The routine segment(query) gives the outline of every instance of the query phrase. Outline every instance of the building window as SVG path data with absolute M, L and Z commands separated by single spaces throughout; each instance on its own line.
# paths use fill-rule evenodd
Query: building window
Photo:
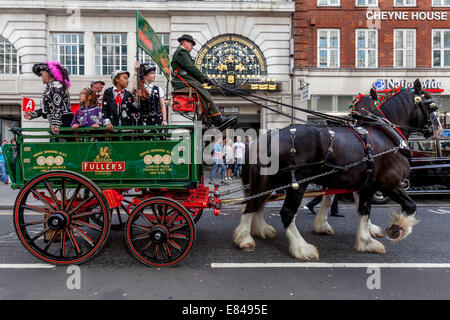
M 95 73 L 98 75 L 109 75 L 116 70 L 127 70 L 127 34 L 94 34 L 95 60 Z
M 17 51 L 14 47 L 11 42 L 4 38 L 0 36 L 0 74 L 17 74 L 21 73 L 21 68 L 20 59 Z
M 356 0 L 356 6 L 378 6 L 378 0 Z
M 378 55 L 377 48 L 378 38 L 376 29 L 356 29 L 356 68 L 377 68 L 377 59 Z
M 139 48 L 138 49 L 138 54 L 140 63 L 148 63 L 154 66 L 156 66 L 156 74 L 161 75 L 163 75 L 163 73 L 159 67 L 154 61 L 151 57 L 151 56 L 146 53 L 143 49 Z M 158 37 L 161 43 L 165 48 L 168 54 L 170 55 L 170 50 L 169 52 L 170 44 L 170 39 L 169 34 L 158 34 Z
M 433 36 L 432 44 L 433 52 L 433 59 L 432 66 L 439 68 L 450 68 L 450 29 L 446 30 L 432 30 Z
M 336 29 L 318 29 L 318 67 L 338 68 L 339 64 L 340 34 L 340 30 Z
M 450 6 L 450 0 L 433 0 L 432 2 L 432 6 L 440 6 L 442 7 L 446 6 Z
M 83 34 L 79 33 L 51 33 L 51 44 L 52 60 L 58 61 L 68 70 L 69 74 L 76 75 L 84 75 L 85 71 L 84 44 Z
M 394 68 L 415 68 L 416 62 L 416 29 L 395 29 L 394 32 Z
M 394 0 L 394 6 L 416 6 L 416 0 Z
M 317 5 L 320 6 L 340 6 L 340 0 L 318 0 Z
M 353 100 L 353 96 L 338 96 L 338 112 L 348 112 L 349 110 L 349 105 L 352 101 Z

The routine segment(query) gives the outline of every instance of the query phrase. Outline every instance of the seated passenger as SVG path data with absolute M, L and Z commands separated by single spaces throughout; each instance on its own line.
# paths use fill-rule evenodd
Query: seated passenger
M 96 93 L 92 89 L 84 88 L 80 93 L 80 109 L 76 112 L 72 121 L 72 128 L 76 129 L 79 127 L 91 127 L 95 129 L 100 127 L 103 123 L 102 118 L 102 109 L 98 106 L 97 97 Z
M 111 78 L 114 86 L 106 89 L 103 96 L 102 109 L 103 122 L 107 130 L 112 130 L 116 126 L 133 126 L 138 124 L 138 120 L 140 116 L 139 110 L 134 100 L 133 94 L 125 89 L 128 87 L 128 80 L 130 75 L 128 71 L 117 70 L 112 73 Z
M 155 71 L 157 67 L 147 64 L 141 64 L 136 61 L 135 68 L 135 77 L 133 81 L 133 92 L 136 92 L 136 96 L 140 96 L 140 111 L 141 113 L 140 124 L 145 125 L 167 125 L 167 113 L 165 103 L 164 92 L 162 88 L 155 85 L 152 83 L 155 81 L 156 75 Z M 140 81 L 140 91 L 137 90 L 137 81 Z

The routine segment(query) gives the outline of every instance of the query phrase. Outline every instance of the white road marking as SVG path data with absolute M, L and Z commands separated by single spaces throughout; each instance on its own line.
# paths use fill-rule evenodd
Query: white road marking
M 47 264 L 33 263 L 31 264 L 0 264 L 0 269 L 52 269 L 56 267 L 55 265 Z
M 450 263 L 302 263 L 297 263 L 211 263 L 211 268 L 366 268 L 370 267 L 389 268 L 450 268 Z

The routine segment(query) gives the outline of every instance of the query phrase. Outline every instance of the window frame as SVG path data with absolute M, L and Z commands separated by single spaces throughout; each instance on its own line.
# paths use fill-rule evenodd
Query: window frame
M 50 53 L 53 60 L 58 61 L 67 69 L 70 75 L 86 75 L 86 65 L 85 46 L 84 41 L 85 37 L 83 32 L 67 32 L 52 31 L 50 34 Z M 61 53 L 60 51 L 62 46 L 66 47 L 70 47 L 77 46 L 76 59 L 76 64 L 67 65 L 67 58 L 69 56 L 73 58 L 74 57 L 72 53 L 69 55 L 66 53 Z M 59 42 L 59 35 L 71 35 L 71 40 L 73 35 L 77 36 L 77 42 L 73 44 L 72 39 L 69 43 L 64 42 L 62 43 Z M 76 73 L 71 72 L 73 66 L 76 66 Z M 55 44 L 53 41 L 55 34 L 58 40 Z M 80 57 L 84 58 L 83 59 L 83 64 L 80 64 Z M 57 53 L 54 52 L 54 46 L 58 47 L 57 48 Z M 80 54 L 80 48 L 83 47 L 83 52 L 84 53 Z M 80 72 L 80 67 L 84 68 L 83 69 L 83 73 Z M 63 56 L 66 57 L 65 59 L 60 58 Z M 82 37 L 82 41 L 80 41 L 80 36 Z
M 398 29 L 393 29 L 394 34 L 393 35 L 393 48 L 394 52 L 393 57 L 393 67 L 396 69 L 407 69 L 416 68 L 417 62 L 417 30 L 413 28 L 396 28 Z M 398 31 L 403 31 L 401 32 L 410 31 L 414 31 L 414 47 L 412 48 L 414 53 L 414 65 L 412 66 L 406 66 L 406 54 L 407 50 L 411 50 L 411 48 L 406 48 L 406 46 L 399 48 L 396 47 L 396 32 Z M 402 66 L 398 66 L 396 65 L 397 57 L 397 53 L 398 49 L 402 51 L 403 59 L 404 64 Z M 406 41 L 406 37 L 403 37 L 403 45 L 405 45 Z
M 109 32 L 94 32 L 94 39 L 93 43 L 94 47 L 94 75 L 111 75 L 113 71 L 119 70 L 128 71 L 128 57 L 127 34 L 123 32 L 119 33 Z M 106 68 L 112 67 L 112 71 L 108 73 L 102 73 L 105 66 L 103 63 L 103 47 L 113 47 L 119 46 L 119 64 L 118 66 L 114 64 L 114 59 L 116 56 L 116 54 L 111 54 L 113 55 L 106 54 L 106 56 L 114 57 L 113 60 L 113 64 L 107 64 Z M 103 43 L 102 37 L 108 35 L 120 37 L 120 43 Z M 99 57 L 100 65 L 97 65 L 96 59 L 98 55 L 97 54 L 97 47 L 100 47 L 100 53 Z M 126 51 L 124 55 L 122 52 L 122 47 L 125 47 Z M 96 42 L 97 36 L 101 37 L 100 38 L 100 43 Z M 125 39 L 124 43 L 121 42 Z M 124 58 L 125 62 L 122 62 Z M 99 68 L 100 72 L 97 72 Z
M 370 0 L 364 0 L 365 4 L 358 4 L 358 0 L 355 0 L 355 7 L 378 7 L 378 0 L 374 0 L 375 2 L 375 4 L 368 4 L 368 1 Z
M 341 50 L 340 43 L 340 29 L 336 28 L 318 28 L 317 31 L 317 67 L 320 68 L 340 68 L 340 48 Z M 330 48 L 329 46 L 331 37 L 330 36 L 330 32 L 332 31 L 337 31 L 337 39 L 338 47 L 336 48 Z M 319 46 L 320 40 L 320 31 L 326 31 L 327 33 L 327 48 L 322 48 Z M 320 51 L 322 50 L 326 50 L 327 52 L 327 66 L 321 66 L 320 63 Z M 330 56 L 331 58 L 330 51 L 334 50 L 337 51 L 337 65 L 335 66 L 330 66 Z
M 437 4 L 433 3 L 437 0 L 432 0 L 431 8 L 432 7 L 450 7 L 450 2 L 449 4 L 445 4 L 441 2 L 443 2 L 446 0 L 439 0 L 441 3 L 442 4 Z
M 442 64 L 444 63 L 443 54 L 446 50 L 450 52 L 450 46 L 447 48 L 444 47 L 442 42 L 440 49 L 435 49 L 434 46 L 434 33 L 437 32 L 441 32 L 441 43 L 443 40 L 443 36 L 444 32 L 449 32 L 450 34 L 450 28 L 448 29 L 432 29 L 431 40 L 431 68 L 440 69 L 450 69 L 450 63 L 447 67 Z M 440 66 L 434 66 L 434 52 L 435 50 L 439 50 L 441 54 L 441 62 Z
M 320 0 L 317 0 L 317 7 L 340 7 L 341 5 L 341 1 L 339 0 L 337 0 L 337 4 L 330 4 L 330 1 L 334 1 L 332 0 L 324 0 L 328 3 L 324 4 L 319 4 Z
M 3 46 L 3 53 L 0 54 L 1 55 L 3 56 L 3 62 L 2 66 L 4 71 L 0 73 L 0 75 L 18 75 L 22 74 L 22 65 L 21 63 L 19 54 L 17 50 L 14 46 L 8 39 L 1 36 L 0 37 L 0 46 Z M 6 52 L 6 46 L 9 44 L 10 48 L 9 52 Z M 10 63 L 7 63 L 8 58 L 7 60 L 6 58 L 8 54 Z M 11 72 L 6 72 L 7 66 L 9 67 L 10 71 Z M 17 72 L 13 72 L 13 67 L 15 67 Z M 13 59 L 15 56 L 16 62 L 14 63 Z
M 397 4 L 396 1 L 398 0 L 393 0 L 393 7 L 417 7 L 417 0 L 413 0 L 413 4 Z M 404 0 L 402 1 L 406 1 L 408 0 Z
M 355 29 L 355 68 L 362 69 L 369 69 L 378 68 L 378 30 L 376 29 L 370 28 L 366 28 L 364 29 Z M 361 32 L 359 31 L 364 31 L 365 35 L 365 41 L 366 45 L 365 48 L 358 48 L 358 32 Z M 369 32 L 375 32 L 375 42 L 376 46 L 375 49 L 371 48 L 368 47 L 368 38 Z M 364 66 L 359 66 L 357 65 L 358 59 L 358 51 L 361 51 L 359 50 L 364 50 L 366 59 L 365 58 L 365 62 Z M 369 56 L 368 52 L 372 50 L 376 51 L 375 52 L 376 59 L 375 60 L 375 66 L 368 66 L 369 60 L 368 58 Z

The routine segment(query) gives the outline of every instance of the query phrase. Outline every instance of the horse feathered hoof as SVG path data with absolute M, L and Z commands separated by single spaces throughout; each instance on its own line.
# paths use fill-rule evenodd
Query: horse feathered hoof
M 366 239 L 358 241 L 357 242 L 355 246 L 355 250 L 359 252 L 366 252 L 373 253 L 382 254 L 386 253 L 386 249 L 382 243 L 372 238 L 368 238 L 370 239 Z
M 406 238 L 412 231 L 412 227 L 418 223 L 419 221 L 415 218 L 415 214 L 411 215 L 407 215 L 403 212 L 399 213 L 392 213 L 391 215 L 393 222 L 387 227 L 385 232 L 388 239 L 394 242 L 398 242 Z
M 315 234 L 322 235 L 334 235 L 335 233 L 334 229 L 330 226 L 328 222 L 324 221 L 318 221 L 314 220 L 313 224 L 314 232 Z
M 256 245 L 254 240 L 251 236 L 247 236 L 238 243 L 239 248 L 244 251 L 254 251 Z
M 254 215 L 251 228 L 251 235 L 254 236 L 258 237 L 262 239 L 275 239 L 277 234 L 276 229 L 272 226 L 266 223 L 265 221 L 262 213 L 259 213 Z
M 295 258 L 300 260 L 309 261 L 315 261 L 319 260 L 319 253 L 318 249 L 314 246 L 310 244 L 306 243 L 305 243 L 300 246 L 290 246 L 289 250 L 291 255 Z

